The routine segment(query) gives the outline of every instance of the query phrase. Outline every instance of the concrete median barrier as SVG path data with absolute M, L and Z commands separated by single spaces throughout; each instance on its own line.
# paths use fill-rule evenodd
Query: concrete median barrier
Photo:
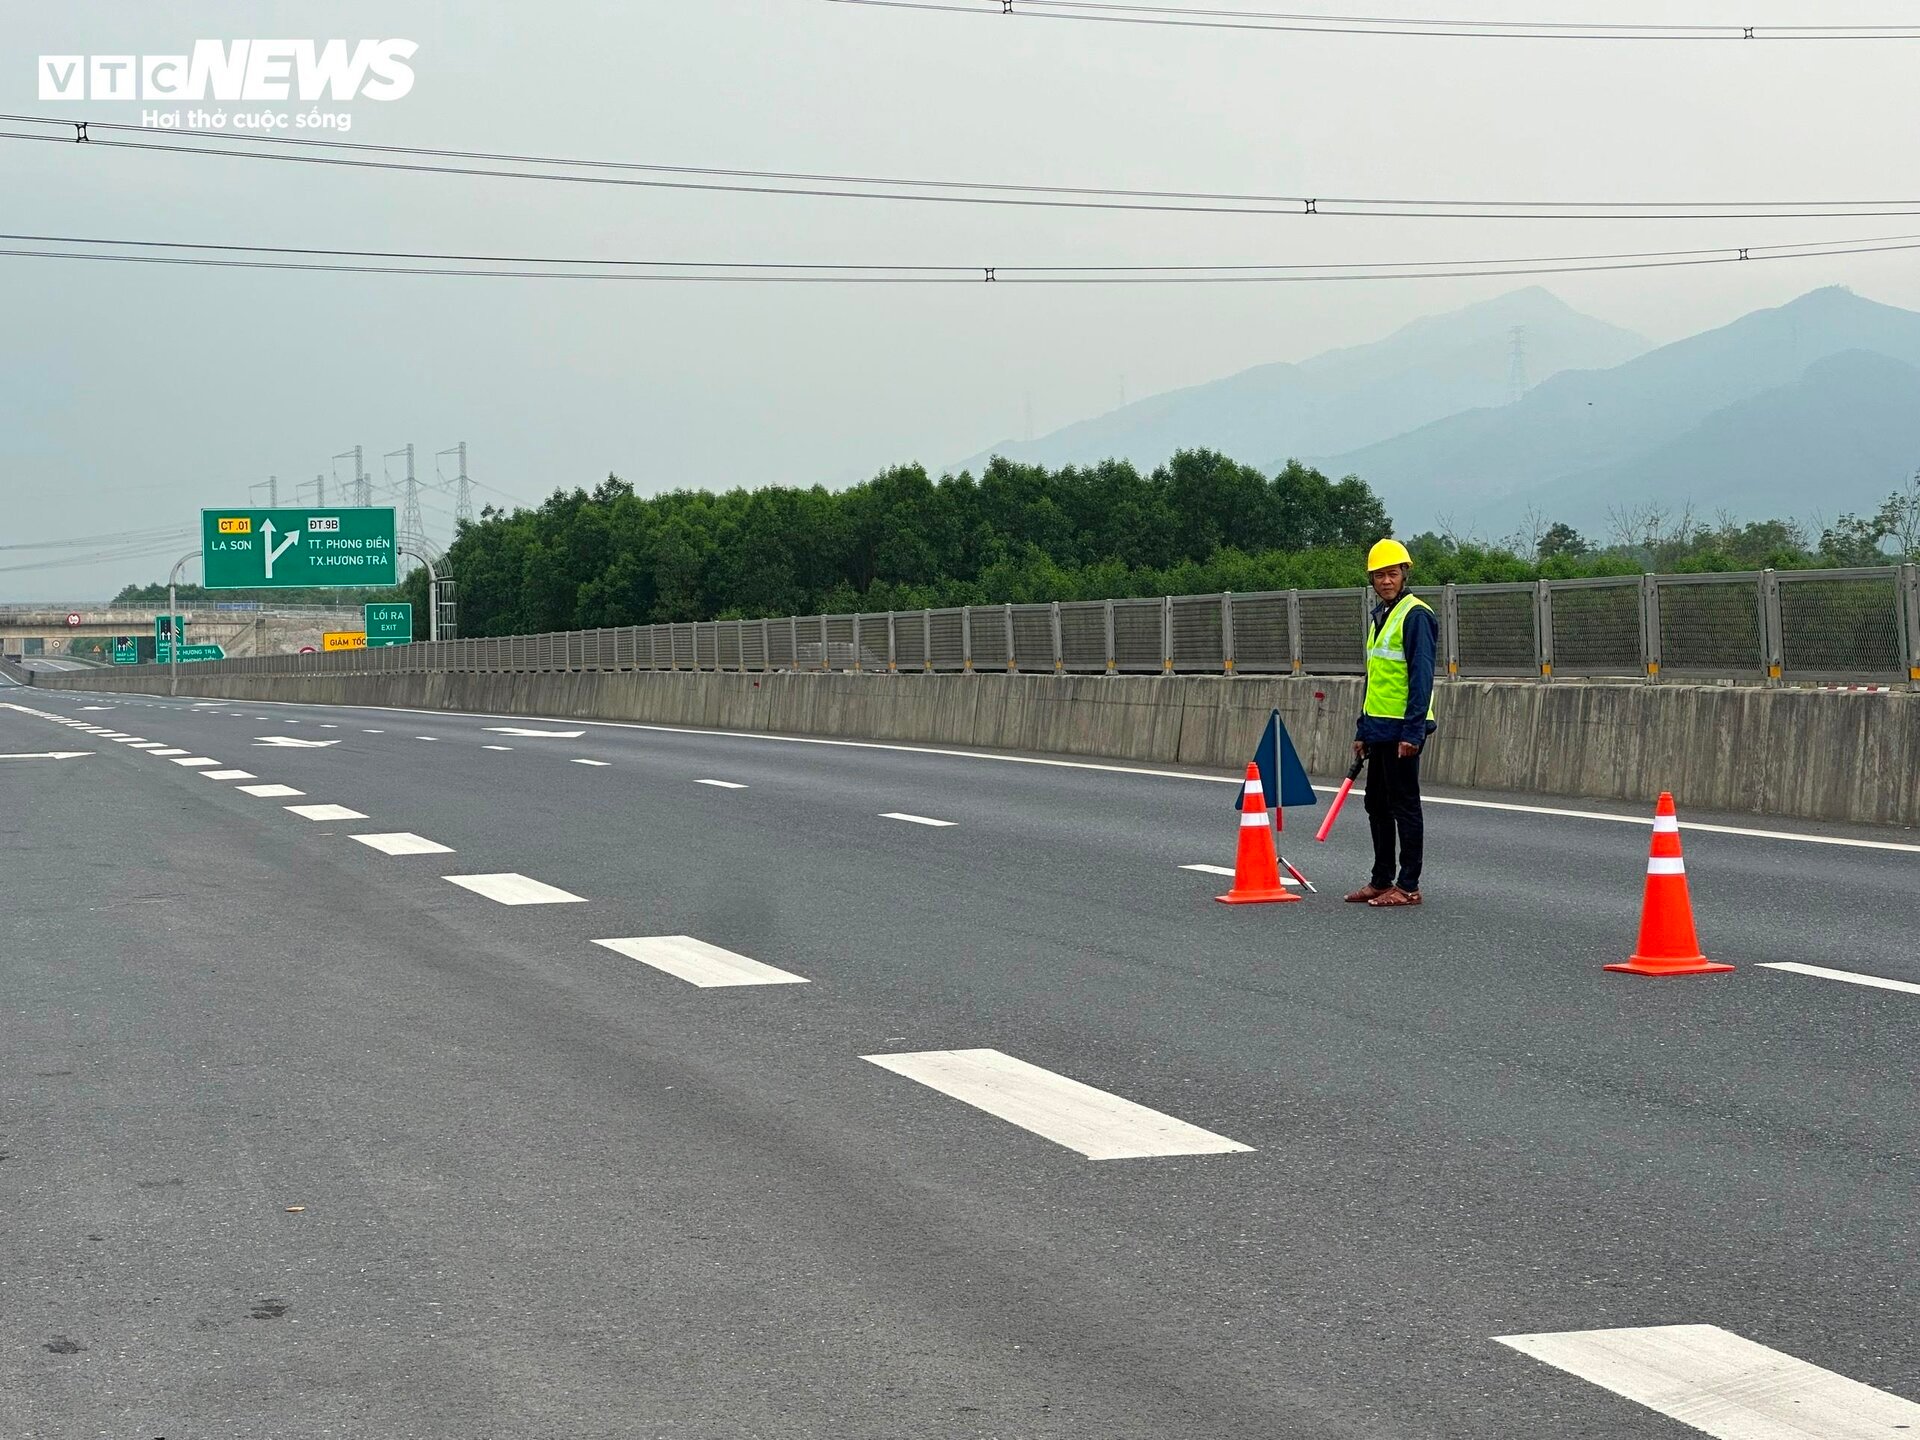
M 720 729 L 964 746 L 1236 770 L 1252 753 L 1269 708 L 1277 705 L 1310 771 L 1324 780 L 1345 771 L 1361 686 L 1357 677 L 1257 678 L 573 671 L 291 676 L 180 676 L 182 696 L 605 719 Z M 1669 789 L 1684 807 L 1827 820 L 1920 826 L 1920 694 L 1718 686 L 1455 681 L 1442 685 L 1436 702 L 1441 728 L 1429 747 L 1425 778 L 1432 784 L 1645 802 Z M 36 674 L 41 688 L 167 693 L 164 672 Z

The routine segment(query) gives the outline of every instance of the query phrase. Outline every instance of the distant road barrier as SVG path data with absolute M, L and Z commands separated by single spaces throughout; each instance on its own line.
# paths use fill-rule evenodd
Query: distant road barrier
M 391 674 L 453 672 L 654 671 L 1137 674 L 1362 674 L 1371 592 L 1345 588 L 992 606 L 667 624 L 441 641 L 339 653 L 253 657 L 195 665 L 196 674 Z M 1442 669 L 1447 676 L 1911 685 L 1920 690 L 1920 567 L 1907 565 L 1845 569 L 1636 576 L 1415 589 L 1439 613 Z

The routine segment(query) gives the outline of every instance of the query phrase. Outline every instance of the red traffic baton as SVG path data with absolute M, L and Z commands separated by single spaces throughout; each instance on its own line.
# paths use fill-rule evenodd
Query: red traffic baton
M 1331 804 L 1329 811 L 1318 830 L 1316 836 L 1316 842 L 1325 842 L 1365 763 L 1365 754 L 1357 758 Z

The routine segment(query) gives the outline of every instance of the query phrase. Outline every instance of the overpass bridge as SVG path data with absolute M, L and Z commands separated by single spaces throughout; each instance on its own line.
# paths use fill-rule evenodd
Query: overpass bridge
M 293 653 L 305 646 L 318 647 L 324 632 L 360 630 L 364 614 L 359 607 L 272 605 L 236 609 L 234 602 L 181 603 L 177 609 L 185 618 L 188 643 L 219 643 L 230 657 Z M 72 604 L 35 603 L 0 606 L 0 654 L 25 654 L 31 648 L 49 651 L 62 650 L 74 639 L 152 634 L 158 607 L 133 607 L 78 603 Z

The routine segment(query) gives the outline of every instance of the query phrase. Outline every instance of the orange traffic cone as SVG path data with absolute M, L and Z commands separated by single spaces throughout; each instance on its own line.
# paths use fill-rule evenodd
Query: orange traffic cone
M 1244 787 L 1234 881 L 1229 893 L 1214 897 L 1220 902 L 1232 904 L 1286 902 L 1296 902 L 1303 898 L 1286 890 L 1278 873 L 1276 848 L 1269 822 L 1257 766 L 1249 762 Z
M 1643 901 L 1643 914 L 1638 946 L 1629 961 L 1604 966 L 1610 971 L 1656 976 L 1729 972 L 1736 967 L 1707 960 L 1701 953 L 1694 926 L 1674 802 L 1670 793 L 1662 792 L 1658 801 Z

